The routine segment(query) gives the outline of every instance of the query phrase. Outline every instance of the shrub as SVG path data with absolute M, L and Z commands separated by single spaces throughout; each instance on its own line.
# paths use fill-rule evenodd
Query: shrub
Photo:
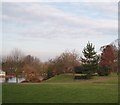
M 86 73 L 84 74 L 88 73 L 92 73 L 90 74 L 95 73 L 95 70 L 98 68 L 94 67 L 97 65 L 87 64 L 83 64 L 83 65 L 75 67 L 75 72 L 78 73 Z
M 78 66 L 74 67 L 74 72 L 80 74 L 82 74 L 84 69 L 82 65 L 80 66 Z
M 48 69 L 47 74 L 47 78 L 50 78 L 54 76 L 52 70 Z
M 99 76 L 108 76 L 110 73 L 110 67 L 108 66 L 99 66 L 98 73 Z
M 95 71 L 95 67 L 96 69 L 95 65 L 88 64 L 84 64 L 80 66 L 76 66 L 74 69 L 75 73 L 82 74 L 86 74 L 86 79 L 90 79 L 92 76 L 93 73 L 94 75 Z

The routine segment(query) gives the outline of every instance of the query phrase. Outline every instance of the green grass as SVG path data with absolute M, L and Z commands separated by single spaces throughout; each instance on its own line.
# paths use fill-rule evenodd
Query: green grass
M 45 81 L 46 82 L 50 82 L 48 83 L 55 82 L 55 83 L 58 82 L 56 83 L 61 82 L 65 82 L 63 83 L 68 82 L 74 82 L 73 75 L 71 74 L 60 74 L 62 75 L 57 75 Z
M 70 77 L 73 75 L 67 74 L 63 74 L 65 75 L 60 75 L 52 78 L 42 83 L 38 84 L 3 84 L 3 95 L 2 93 L 3 99 L 3 103 L 117 103 L 118 99 L 118 87 L 117 83 L 118 79 L 117 80 L 117 75 L 114 74 L 110 76 L 106 77 L 94 77 L 93 79 L 87 80 L 74 80 Z M 59 84 L 55 84 L 58 82 L 59 82 Z M 68 83 L 70 84 L 67 84 Z
M 107 76 L 100 76 L 102 77 L 98 76 L 93 76 L 92 79 L 85 80 L 81 80 L 77 79 L 76 80 L 72 78 L 74 77 L 73 74 L 64 74 L 58 75 L 49 79 L 43 82 L 46 83 L 75 83 L 86 84 L 90 83 L 88 84 L 93 83 L 91 84 L 96 83 L 111 84 L 117 84 L 118 82 L 118 77 L 116 73 L 112 73 L 111 75 Z

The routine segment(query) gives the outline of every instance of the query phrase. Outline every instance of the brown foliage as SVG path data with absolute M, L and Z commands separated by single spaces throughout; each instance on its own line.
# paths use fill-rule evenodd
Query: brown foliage
M 23 67 L 24 73 L 23 71 L 26 81 L 32 82 L 36 82 L 39 81 L 37 82 L 41 81 L 39 79 L 39 74 L 37 70 L 32 66 L 30 65 L 26 65 Z
M 54 59 L 49 61 L 49 69 L 52 70 L 52 71 L 54 75 L 63 73 L 68 72 L 66 73 L 71 72 L 72 72 L 72 71 L 74 67 L 74 66 L 78 66 L 80 62 L 79 63 L 80 60 L 78 55 L 75 51 L 71 52 L 67 51 L 63 53 L 59 56 Z
M 111 66 L 113 69 L 113 67 L 115 63 L 116 57 L 113 47 L 110 45 L 106 45 L 108 46 L 105 46 L 102 50 L 101 56 L 100 65 L 105 66 Z

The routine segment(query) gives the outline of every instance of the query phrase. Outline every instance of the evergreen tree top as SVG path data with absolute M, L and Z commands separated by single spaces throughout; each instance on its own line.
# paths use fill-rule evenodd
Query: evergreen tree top
M 86 48 L 85 46 L 82 52 L 84 56 L 84 58 L 81 58 L 84 63 L 87 63 L 85 62 L 89 63 L 93 62 L 96 58 L 97 55 L 95 54 L 98 52 L 95 52 L 95 46 L 93 46 L 93 44 L 89 42 L 88 42 L 86 46 Z

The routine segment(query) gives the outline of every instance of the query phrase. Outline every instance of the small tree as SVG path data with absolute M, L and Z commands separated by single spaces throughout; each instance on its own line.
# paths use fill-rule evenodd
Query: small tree
M 31 65 L 24 65 L 23 70 L 24 70 L 25 80 L 25 81 L 30 82 L 40 82 L 38 70 Z
M 74 67 L 79 65 L 80 64 L 79 60 L 80 62 L 79 56 L 75 51 L 69 52 L 71 51 L 66 51 L 64 52 L 59 56 L 54 59 L 50 60 L 49 62 L 49 66 L 51 69 L 49 70 L 52 70 L 53 74 L 54 75 L 58 75 L 64 73 L 69 73 L 73 72 L 73 69 Z
M 16 83 L 18 83 L 18 77 L 20 73 L 21 71 L 22 73 L 22 64 L 24 56 L 24 55 L 19 49 L 15 48 L 16 49 L 13 49 L 11 53 L 11 57 L 14 62 L 15 68 L 14 67 L 15 71 L 14 69 L 16 78 Z
M 50 69 L 48 69 L 47 74 L 47 79 L 53 77 L 54 76 L 52 70 Z
M 21 74 L 23 65 L 23 61 L 24 55 L 19 49 L 13 49 L 11 53 L 7 56 L 5 57 L 4 55 L 2 62 L 2 68 L 6 73 L 6 75 L 14 75 L 16 78 L 16 83 L 18 83 L 18 78 Z
M 100 62 L 100 65 L 104 65 L 111 66 L 114 64 L 115 56 L 115 54 L 112 46 L 110 45 L 106 45 L 108 46 L 105 46 L 102 50 Z
M 101 65 L 100 64 L 98 71 L 99 76 L 108 76 L 110 73 L 110 67 L 109 66 Z
M 99 58 L 96 53 L 95 50 L 95 46 L 93 46 L 93 44 L 89 42 L 88 42 L 86 47 L 84 48 L 82 52 L 84 56 L 84 58 L 81 57 L 81 59 L 83 66 L 85 69 L 86 73 L 90 76 L 97 71 L 98 66 L 98 62 Z
M 109 45 L 101 47 L 102 52 L 101 55 L 99 66 L 100 66 L 99 69 L 98 74 L 101 75 L 106 75 L 106 72 L 108 72 L 107 75 L 109 75 L 112 70 L 113 72 L 114 71 L 113 68 L 114 70 L 114 66 L 116 61 L 116 55 L 118 54 L 115 54 L 115 51 L 113 46 L 112 45 Z
M 95 50 L 95 48 L 92 43 L 88 42 L 86 48 L 85 46 L 82 52 L 84 56 L 84 58 L 82 58 L 82 62 L 85 64 L 92 64 L 95 60 L 97 56 Z

